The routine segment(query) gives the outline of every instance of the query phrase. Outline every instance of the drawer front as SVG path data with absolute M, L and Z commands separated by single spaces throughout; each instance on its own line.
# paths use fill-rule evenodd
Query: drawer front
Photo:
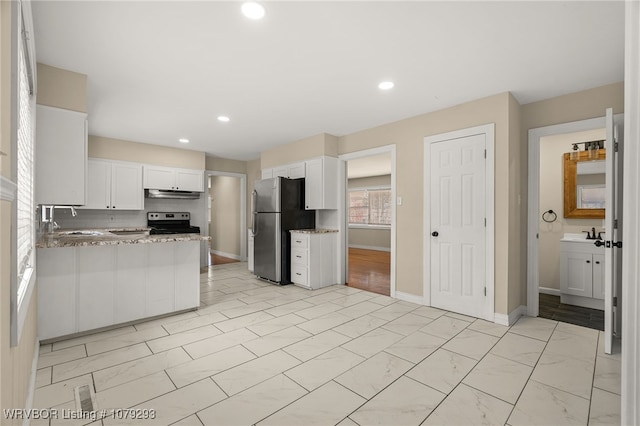
M 299 248 L 305 248 L 305 250 L 308 246 L 309 235 L 297 233 L 292 233 L 291 236 L 291 245 L 292 249 Z
M 291 279 L 293 283 L 309 287 L 308 286 L 308 275 L 306 267 L 296 266 L 292 265 L 291 272 Z
M 308 250 L 303 248 L 292 248 L 291 253 L 291 261 L 292 265 L 296 265 L 304 267 L 308 267 Z

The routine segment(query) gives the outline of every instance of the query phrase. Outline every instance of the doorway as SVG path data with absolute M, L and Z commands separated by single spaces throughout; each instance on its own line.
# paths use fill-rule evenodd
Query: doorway
M 386 153 L 364 157 L 347 161 L 347 173 L 348 269 L 347 285 L 356 288 L 388 296 L 390 295 L 390 285 L 391 265 L 390 261 L 391 243 L 391 153 Z
M 604 208 L 604 198 L 599 196 L 605 190 L 605 161 L 599 149 L 592 157 L 582 160 L 578 157 L 589 157 L 585 151 L 587 141 L 592 143 L 594 148 L 606 139 L 605 127 L 599 129 L 545 136 L 540 138 L 539 226 L 539 317 L 600 330 L 604 330 L 604 307 L 601 288 L 597 283 L 601 283 L 604 269 L 599 266 L 596 274 L 589 277 L 591 282 L 590 288 L 570 289 L 571 294 L 561 292 L 563 284 L 568 287 L 567 277 L 569 265 L 573 262 L 578 269 L 583 265 L 580 257 L 567 250 L 574 246 L 588 250 L 592 249 L 590 241 L 567 242 L 565 235 L 585 236 L 596 237 L 603 235 L 603 217 L 565 217 L 565 197 L 577 198 L 575 193 L 565 194 L 562 184 L 572 168 L 565 168 L 565 164 L 574 156 L 577 166 L 575 176 L 576 187 L 591 191 L 595 194 L 589 202 L 589 207 L 580 205 L 589 211 L 584 216 L 595 215 Z M 599 259 L 585 259 L 593 266 L 602 265 Z M 583 294 L 587 290 L 591 290 L 588 297 Z M 594 281 L 598 290 L 593 291 Z M 571 216 L 582 216 L 573 212 Z
M 246 260 L 247 233 L 246 224 L 246 175 L 236 173 L 214 172 L 207 172 L 208 189 L 207 194 L 207 233 L 210 237 L 208 262 L 210 266 L 215 265 L 237 262 Z
M 340 236 L 340 282 L 352 286 L 396 298 L 395 265 L 396 200 L 395 181 L 395 144 L 381 147 L 347 154 L 340 155 L 339 180 L 339 207 L 338 211 Z M 350 210 L 350 204 L 355 208 Z
M 582 132 L 606 128 L 606 141 L 604 147 L 609 150 L 606 154 L 606 193 L 616 190 L 618 194 L 614 196 L 607 195 L 607 204 L 604 222 L 600 226 L 606 229 L 603 239 L 607 240 L 607 249 L 603 256 L 593 254 L 591 260 L 594 264 L 591 274 L 593 280 L 599 274 L 595 264 L 599 260 L 604 264 L 603 281 L 603 291 L 605 342 L 605 353 L 611 353 L 612 336 L 620 334 L 621 300 L 616 300 L 622 296 L 620 274 L 621 268 L 619 251 L 612 250 L 617 242 L 620 230 L 617 226 L 622 222 L 616 214 L 617 207 L 610 207 L 610 202 L 615 200 L 616 205 L 620 203 L 620 187 L 611 183 L 612 179 L 619 180 L 621 171 L 620 165 L 622 150 L 622 130 L 623 114 L 614 116 L 609 108 L 606 117 L 592 119 L 533 129 L 529 130 L 528 225 L 527 299 L 527 316 L 539 316 L 540 312 L 539 295 L 541 283 L 540 270 L 541 263 L 540 254 L 541 213 L 545 211 L 540 199 L 541 159 L 541 140 L 549 136 Z M 611 149 L 617 132 L 616 148 L 620 144 L 620 149 Z M 565 214 L 563 209 L 558 215 Z M 577 267 L 572 270 L 580 272 Z M 580 278 L 579 283 L 585 281 Z

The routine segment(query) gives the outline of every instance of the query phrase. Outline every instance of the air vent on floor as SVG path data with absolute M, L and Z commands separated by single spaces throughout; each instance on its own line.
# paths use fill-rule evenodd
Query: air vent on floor
M 76 410 L 84 412 L 91 412 L 95 411 L 95 405 L 94 396 L 89 385 L 83 385 L 74 388 L 75 399 L 76 405 Z

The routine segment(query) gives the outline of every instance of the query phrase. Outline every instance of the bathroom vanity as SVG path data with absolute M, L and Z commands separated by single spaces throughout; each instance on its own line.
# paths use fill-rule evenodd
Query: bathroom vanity
M 560 280 L 561 302 L 567 304 L 603 310 L 604 306 L 604 275 L 605 271 L 604 264 L 604 246 L 597 247 L 592 239 L 586 239 L 584 234 L 566 234 L 560 241 Z

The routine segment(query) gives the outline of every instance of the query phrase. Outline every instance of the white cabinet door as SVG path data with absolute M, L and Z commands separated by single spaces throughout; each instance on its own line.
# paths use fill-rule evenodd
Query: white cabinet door
M 37 204 L 54 205 L 84 205 L 86 200 L 87 135 L 86 120 L 87 114 L 59 108 L 37 105 L 36 114 L 36 143 L 35 156 L 36 178 L 35 187 Z
M 284 167 L 274 168 L 273 171 L 273 177 L 283 177 L 287 178 L 288 176 L 288 169 L 285 165 Z
M 604 299 L 605 295 L 605 289 L 604 285 L 605 279 L 605 258 L 604 254 L 593 254 L 593 297 L 599 299 Z
M 170 312 L 174 310 L 175 268 L 174 264 L 175 256 L 174 244 L 168 243 L 158 243 L 156 244 L 149 244 L 148 261 L 148 280 L 146 306 L 146 310 L 147 316 L 154 316 Z
M 114 306 L 115 260 L 116 245 L 89 247 L 80 247 L 76 249 L 77 263 L 78 331 L 85 331 L 114 324 Z
M 200 242 L 196 241 L 190 241 L 188 242 L 178 242 L 174 244 L 175 248 L 175 310 L 180 310 L 192 308 L 197 308 L 200 304 L 199 271 L 199 264 Z M 193 284 L 198 282 L 198 286 Z
M 171 190 L 175 189 L 175 172 L 173 169 L 154 166 L 144 166 L 144 189 L 156 189 Z
M 113 163 L 111 171 L 111 209 L 124 210 L 142 210 L 144 202 L 144 194 L 142 182 L 142 166 L 137 164 Z
M 308 210 L 331 209 L 337 209 L 338 200 L 337 193 L 337 171 L 338 159 L 333 157 L 321 157 L 321 158 L 310 160 L 306 162 L 305 197 L 305 208 Z
M 116 257 L 115 306 L 114 307 L 115 323 L 122 323 L 146 317 L 145 313 L 147 274 L 148 244 L 124 244 L 117 246 Z
M 266 179 L 273 178 L 274 176 L 274 170 L 270 168 L 271 169 L 262 169 L 261 176 L 262 179 Z
M 560 280 L 562 293 L 578 296 L 587 297 L 592 297 L 593 293 L 593 281 L 592 254 L 576 252 L 561 252 L 561 273 Z
M 111 164 L 108 162 L 90 159 L 89 158 L 87 170 L 87 202 L 80 208 L 89 209 L 105 209 L 110 208 L 111 202 Z
M 323 203 L 323 164 L 322 159 L 315 159 L 306 162 L 305 196 L 305 208 L 308 210 L 322 209 Z
M 288 177 L 292 179 L 303 178 L 307 177 L 306 176 L 306 166 L 304 162 L 300 163 L 298 163 L 292 164 L 288 166 Z
M 54 249 L 37 249 L 38 308 L 38 337 L 42 340 L 70 334 L 77 332 L 76 309 L 76 263 L 75 248 L 58 248 Z
M 177 169 L 175 172 L 175 190 L 193 191 L 204 192 L 204 176 L 202 171 L 181 169 Z

